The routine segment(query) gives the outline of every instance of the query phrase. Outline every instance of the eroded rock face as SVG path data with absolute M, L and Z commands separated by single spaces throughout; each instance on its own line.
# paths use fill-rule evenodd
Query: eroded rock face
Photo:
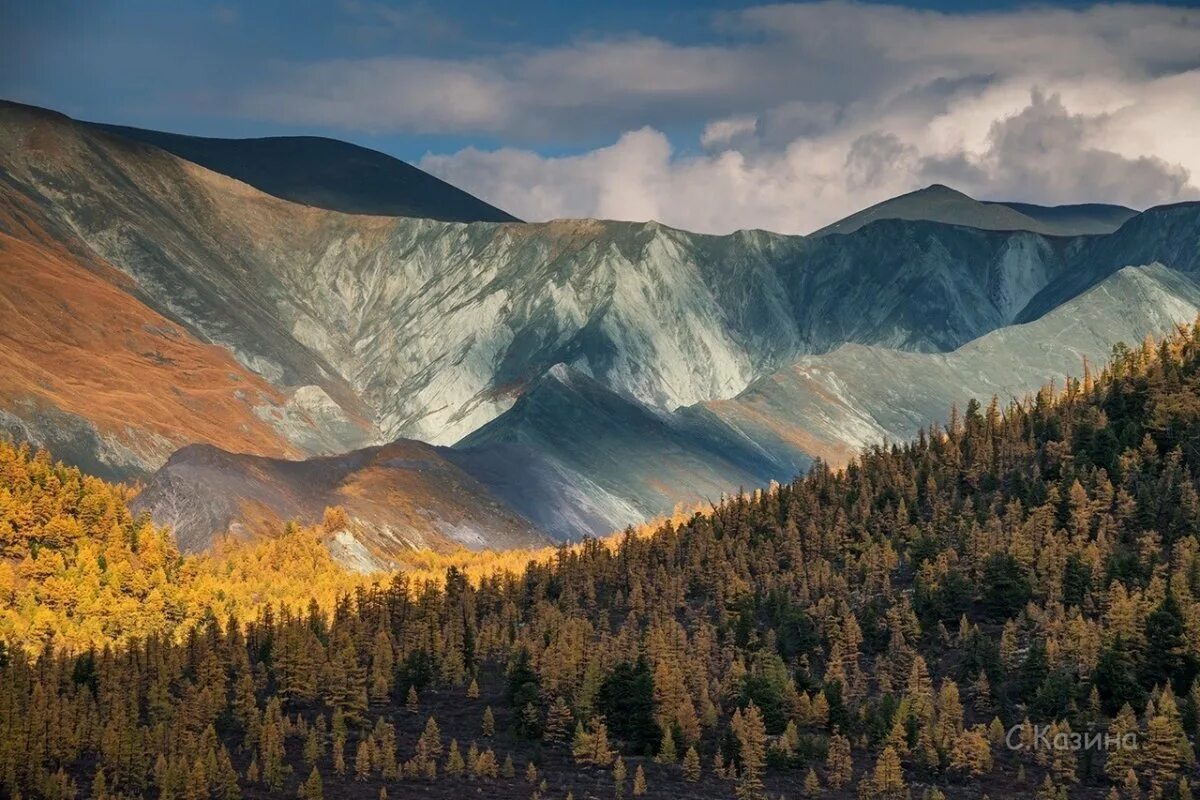
M 22 107 L 5 106 L 0 114 L 0 160 L 10 177 L 3 191 L 31 207 L 50 232 L 127 273 L 130 293 L 153 310 L 181 323 L 197 340 L 218 344 L 283 395 L 282 403 L 263 414 L 289 443 L 307 453 L 330 452 L 406 436 L 444 445 L 459 440 L 509 408 L 525 386 L 560 361 L 651 408 L 668 409 L 733 396 L 794 357 L 854 342 L 920 350 L 947 350 L 1008 322 L 1026 299 L 1062 271 L 1062 246 L 1030 233 L 988 232 L 924 222 L 879 221 L 849 235 L 808 240 L 750 231 L 723 237 L 695 235 L 654 224 L 566 221 L 535 225 L 484 222 L 467 224 L 343 214 L 288 203 L 146 145 Z
M 1049 236 L 1027 230 L 987 230 L 925 219 L 986 220 L 988 228 L 1022 224 L 1117 226 L 1127 210 L 996 208 L 942 191 L 904 198 L 902 220 L 880 213 L 815 237 L 784 237 L 755 230 L 710 237 L 646 224 L 573 220 L 546 223 L 452 222 L 347 214 L 291 203 L 148 145 L 28 107 L 0 103 L 0 298 L 20 311 L 0 320 L 0 426 L 110 477 L 144 476 L 164 464 L 175 449 L 196 441 L 222 448 L 231 473 L 270 474 L 254 499 L 225 508 L 231 490 L 196 453 L 172 463 L 150 483 L 170 490 L 159 505 L 171 514 L 172 496 L 213 499 L 183 537 L 203 546 L 219 528 L 251 528 L 265 503 L 273 518 L 316 516 L 322 509 L 294 502 L 296 476 L 323 481 L 328 473 L 282 466 L 281 459 L 346 453 L 344 480 L 414 509 L 398 486 L 441 508 L 437 522 L 370 504 L 359 507 L 356 530 L 342 534 L 346 558 L 358 561 L 420 542 L 476 546 L 596 533 L 805 469 L 815 456 L 838 461 L 883 436 L 905 437 L 964 397 L 1017 394 L 1078 366 L 1081 353 L 1100 361 L 1116 339 L 1153 332 L 1193 312 L 1200 207 L 1145 211 L 1108 235 Z M 377 468 L 366 455 L 402 438 L 457 447 L 425 452 L 412 469 Z M 463 487 L 458 499 L 441 496 L 413 477 L 428 471 Z M 239 461 L 235 453 L 271 457 L 273 466 Z M 337 499 L 336 480 L 312 496 Z M 1160 263 L 1126 275 L 1121 266 Z
M 703 404 L 687 411 L 712 425 L 729 425 L 760 445 L 785 469 L 815 455 L 833 463 L 843 463 L 864 448 L 887 440 L 898 442 L 913 439 L 921 428 L 947 420 L 952 404 L 962 409 L 971 398 L 986 406 L 994 395 L 1002 406 L 1053 382 L 1061 388 L 1068 377 L 1082 377 L 1087 362 L 1095 370 L 1107 362 L 1116 343 L 1139 344 L 1148 335 L 1160 336 L 1179 324 L 1189 324 L 1200 312 L 1200 286 L 1191 275 L 1156 264 L 1121 269 L 1097 285 L 1035 321 L 995 330 L 949 353 L 917 353 L 851 344 L 821 355 L 803 357 L 770 376 L 757 381 L 735 399 Z

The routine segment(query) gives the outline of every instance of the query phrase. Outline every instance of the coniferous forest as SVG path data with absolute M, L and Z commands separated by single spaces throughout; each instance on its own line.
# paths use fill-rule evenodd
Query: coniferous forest
M 980 798 L 1192 798 L 1200 714 L 1200 323 L 1159 341 L 1116 350 L 1106 369 L 1009 405 L 973 402 L 911 443 L 878 446 L 841 471 L 818 466 L 789 485 L 748 493 L 654 530 L 562 548 L 514 570 L 506 553 L 482 577 L 453 566 L 436 579 L 409 572 L 365 578 L 342 573 L 321 547 L 321 530 L 288 529 L 275 539 L 204 557 L 180 557 L 165 532 L 127 511 L 131 490 L 89 478 L 26 448 L 5 447 L 0 456 L 0 632 L 0 793 L 11 798 L 505 798 Z

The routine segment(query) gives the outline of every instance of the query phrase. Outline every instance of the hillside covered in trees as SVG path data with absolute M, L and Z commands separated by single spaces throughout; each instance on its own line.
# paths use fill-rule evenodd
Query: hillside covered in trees
M 714 510 L 609 544 L 593 541 L 471 580 L 456 566 L 436 581 L 400 573 L 384 581 L 348 583 L 318 564 L 296 577 L 287 558 L 267 559 L 260 577 L 239 552 L 211 561 L 178 558 L 165 534 L 128 515 L 127 493 L 13 448 L 0 454 L 0 593 L 9 643 L 0 662 L 0 794 L 23 798 L 487 797 L 510 798 L 738 797 L 979 798 L 1191 798 L 1200 716 L 1200 506 L 1200 330 L 1198 324 L 1157 343 L 1118 349 L 1106 370 L 1004 408 L 974 402 L 910 444 L 875 447 L 842 471 L 819 467 L 790 484 L 727 500 Z M 292 532 L 266 545 L 317 553 L 318 532 Z M 328 593 L 304 605 L 306 583 Z

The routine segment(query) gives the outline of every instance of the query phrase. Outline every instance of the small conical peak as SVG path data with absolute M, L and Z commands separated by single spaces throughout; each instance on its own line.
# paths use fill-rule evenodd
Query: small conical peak
M 936 196 L 940 196 L 971 199 L 969 195 L 946 185 L 939 183 L 934 183 L 924 188 L 917 190 L 911 193 L 913 195 Z

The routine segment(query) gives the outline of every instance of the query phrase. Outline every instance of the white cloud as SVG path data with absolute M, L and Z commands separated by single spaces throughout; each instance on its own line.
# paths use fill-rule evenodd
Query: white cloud
M 710 149 L 720 148 L 734 144 L 738 139 L 752 134 L 756 131 L 758 122 L 757 117 L 750 115 L 743 115 L 714 120 L 706 125 L 700 137 L 700 144 L 704 147 Z
M 659 220 L 685 228 L 720 232 L 748 226 L 803 233 L 873 202 L 940 179 L 977 196 L 1049 202 L 1118 202 L 1141 206 L 1200 195 L 1200 11 L 1154 6 L 1097 6 L 1079 12 L 1041 8 L 954 14 L 845 2 L 761 6 L 719 18 L 723 44 L 686 45 L 647 37 L 586 41 L 486 58 L 341 60 L 289 67 L 241 98 L 246 113 L 361 130 L 489 134 L 526 145 L 520 148 L 428 155 L 421 166 L 525 218 L 591 216 Z M 531 148 L 541 143 L 562 144 L 606 134 L 614 144 L 578 155 L 542 158 Z M 702 132 L 670 141 L 660 130 Z

